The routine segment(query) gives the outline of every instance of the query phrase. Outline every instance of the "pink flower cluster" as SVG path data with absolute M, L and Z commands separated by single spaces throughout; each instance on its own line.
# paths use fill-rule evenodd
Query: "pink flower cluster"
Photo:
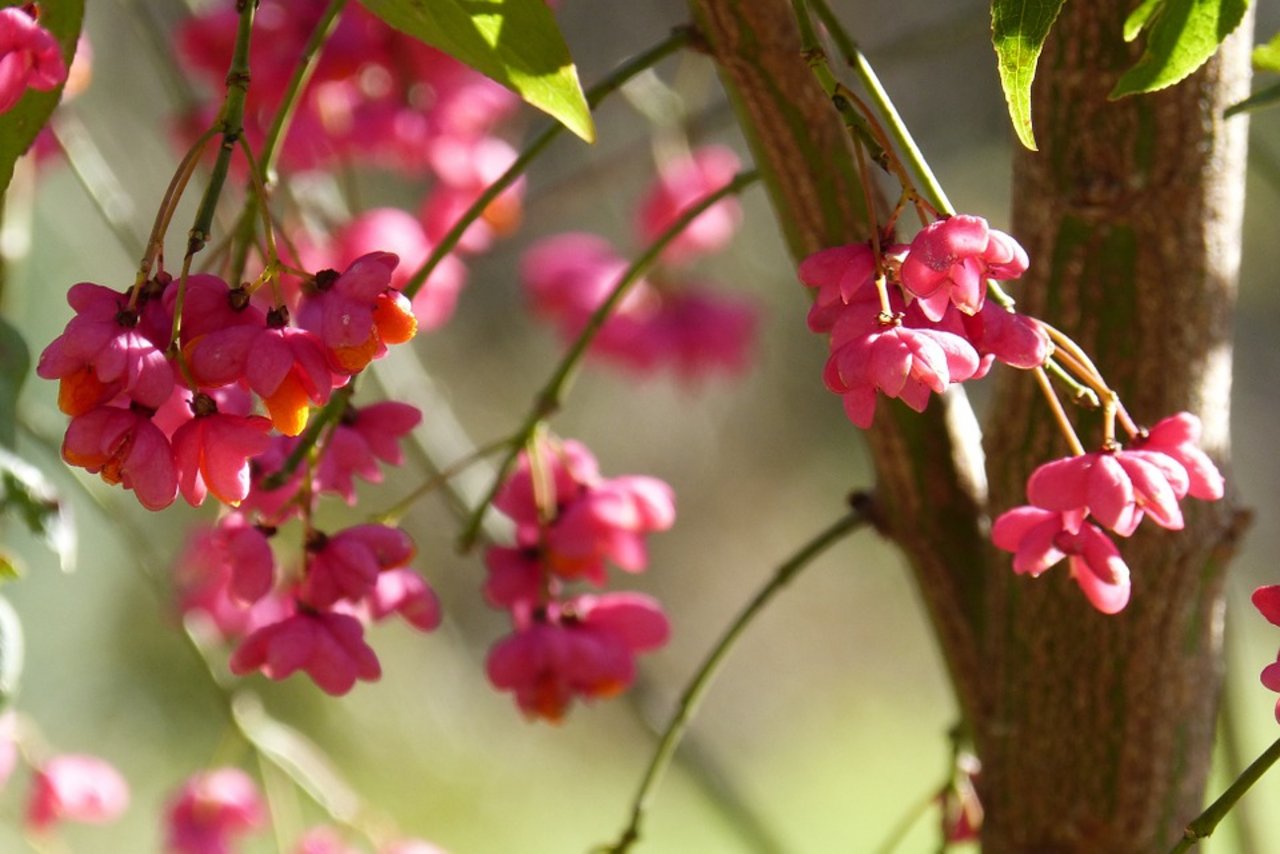
M 167 804 L 165 821 L 166 831 L 165 851 L 169 854 L 229 854 L 236 850 L 235 840 L 262 827 L 267 821 L 267 810 L 257 786 L 250 776 L 239 768 L 225 767 L 200 772 L 190 777 Z
M 1107 449 L 1048 462 L 1039 467 L 1028 480 L 1027 495 L 1030 505 L 1011 509 L 997 519 L 991 532 L 994 544 L 1015 554 L 1014 571 L 1036 577 L 1063 559 L 1068 557 L 1071 574 L 1093 606 L 1105 614 L 1117 613 L 1129 603 L 1131 586 L 1129 569 L 1103 527 L 1124 538 L 1131 535 L 1145 516 L 1165 529 L 1179 530 L 1185 525 L 1179 501 L 1188 495 L 1204 500 L 1217 500 L 1224 494 L 1224 482 L 1216 467 L 1198 446 L 1201 422 L 1193 415 L 1184 412 L 1164 419 L 1137 437 L 1129 449 Z
M 831 353 L 823 376 L 829 389 L 841 396 L 847 416 L 857 427 L 870 428 L 879 394 L 899 399 L 916 411 L 924 411 L 931 393 L 942 393 L 951 384 L 983 377 L 995 361 L 1023 369 L 1042 365 L 1052 351 L 1048 337 L 1035 319 L 1013 312 L 985 299 L 988 279 L 1015 279 L 1028 265 L 1026 254 L 1010 236 L 989 226 L 979 217 L 961 215 L 939 220 L 922 230 L 909 246 L 895 245 L 885 248 L 879 259 L 867 243 L 825 249 L 803 260 L 797 273 L 803 283 L 818 290 L 807 321 L 814 332 L 830 334 Z
M 0 9 L 0 114 L 13 108 L 29 88 L 46 92 L 55 89 L 67 79 L 67 69 L 62 56 L 61 48 L 56 39 L 19 5 Z
M 125 811 L 129 802 L 129 789 L 124 779 L 114 767 L 98 757 L 84 754 L 61 754 L 39 764 L 34 770 L 31 793 L 27 802 L 26 823 L 33 831 L 48 832 L 59 822 L 105 823 L 115 820 Z
M 1252 595 L 1251 600 L 1254 605 L 1265 618 L 1274 625 L 1280 626 L 1280 585 L 1270 585 L 1257 588 Z M 1268 690 L 1280 692 L 1280 653 L 1276 661 L 1266 666 L 1260 674 L 1260 681 Z M 1275 717 L 1280 723 L 1280 700 L 1276 700 Z
M 312 78 L 301 95 L 291 131 L 283 145 L 283 164 L 291 170 L 326 168 L 338 162 L 359 161 L 412 171 L 432 170 L 446 186 L 453 186 L 440 161 L 449 162 L 449 155 L 440 151 L 454 145 L 478 145 L 519 102 L 514 94 L 444 54 L 388 26 L 357 3 L 345 9 L 326 43 Z M 262 0 L 256 14 L 249 61 L 252 78 L 245 115 L 246 136 L 255 149 L 260 147 L 308 40 L 328 3 L 323 0 Z M 203 79 L 220 98 L 235 39 L 239 16 L 231 2 L 185 21 L 177 34 L 178 57 L 195 78 Z M 216 106 L 210 103 L 191 124 L 199 130 L 212 126 Z
M 564 583 L 582 579 L 600 587 L 606 582 L 606 562 L 630 572 L 641 572 L 648 563 L 645 535 L 667 529 L 675 522 L 674 496 L 666 483 L 643 475 L 603 479 L 592 454 L 581 443 L 542 441 L 533 454 L 524 453 L 493 504 L 516 522 L 515 546 L 494 546 L 485 554 L 489 573 L 484 592 L 491 605 L 509 610 L 516 630 L 491 648 L 487 664 L 490 679 L 497 688 L 514 692 L 519 707 L 529 716 L 561 721 L 574 697 L 588 699 L 613 696 L 628 687 L 634 679 L 636 654 L 663 646 L 669 633 L 667 620 L 656 600 L 634 593 L 564 595 Z
M 233 288 L 213 275 L 193 275 L 184 284 L 161 274 L 128 294 L 90 283 L 76 284 L 67 295 L 75 314 L 63 333 L 42 352 L 36 373 L 59 382 L 59 408 L 72 418 L 62 448 L 64 460 L 132 490 L 147 509 L 162 509 L 180 493 L 191 505 L 200 505 L 209 493 L 228 505 L 238 505 L 250 494 L 250 459 L 268 451 L 272 426 L 286 436 L 296 436 L 305 428 L 311 408 L 326 403 L 333 392 L 394 344 L 409 340 L 417 328 L 407 300 L 390 283 L 398 259 L 389 253 L 371 253 L 355 260 L 343 273 L 323 269 L 291 309 L 283 304 L 263 312 L 243 288 Z M 181 298 L 180 336 L 171 341 L 175 310 Z M 269 417 L 251 414 L 255 394 Z
M 697 257 L 723 248 L 733 235 L 742 216 L 736 199 L 724 199 L 698 216 L 664 251 L 662 268 L 636 282 L 593 340 L 592 353 L 646 375 L 668 368 L 684 379 L 694 380 L 717 370 L 738 373 L 746 368 L 757 322 L 757 312 L 749 302 L 718 293 L 713 287 L 688 276 L 681 268 Z M 541 240 L 522 259 L 522 277 L 533 312 L 554 324 L 565 341 L 573 341 L 615 288 L 628 265 L 605 239 L 587 233 L 568 233 Z M 728 148 L 710 146 L 663 165 L 657 182 L 642 201 L 637 212 L 637 235 L 643 243 L 651 242 L 700 200 L 731 182 L 738 167 L 737 157 Z

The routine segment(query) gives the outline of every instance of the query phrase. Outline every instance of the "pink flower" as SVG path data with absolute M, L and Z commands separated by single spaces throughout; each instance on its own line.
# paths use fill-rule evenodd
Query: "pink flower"
M 378 461 L 398 466 L 404 459 L 399 443 L 421 422 L 421 412 L 411 405 L 393 401 L 384 401 L 363 407 L 349 407 L 341 418 L 316 469 L 316 488 L 342 495 L 349 505 L 355 503 L 355 488 L 353 478 L 356 474 L 373 483 L 381 482 L 383 476 Z
M 240 676 L 259 669 L 272 680 L 283 680 L 299 670 L 305 671 L 322 690 L 336 696 L 348 693 L 357 680 L 376 681 L 382 676 L 377 656 L 364 640 L 363 628 L 357 619 L 346 614 L 301 611 L 280 621 L 260 628 L 244 640 L 230 658 L 230 670 Z
M 1087 511 L 1105 526 L 1122 536 L 1130 536 L 1146 514 L 1165 529 L 1180 530 L 1184 523 L 1178 500 L 1187 494 L 1189 483 L 1185 469 L 1173 459 L 1159 452 L 1145 451 L 1101 451 L 1052 461 L 1039 466 L 1028 480 L 1027 493 L 1029 501 L 1037 507 L 1060 512 Z
M 317 532 L 307 546 L 310 553 L 306 577 L 300 592 L 300 598 L 313 608 L 326 609 L 343 599 L 355 601 L 371 594 L 382 570 L 402 567 L 411 560 L 415 552 L 414 544 L 408 534 L 399 528 L 377 524 L 365 524 L 343 529 L 330 537 Z
M 67 71 L 57 39 L 19 7 L 0 9 L 0 114 L 13 108 L 29 88 L 41 91 L 52 91 L 67 78 Z
M 1052 352 L 1052 345 L 1048 335 L 1034 318 L 1011 311 L 991 301 L 987 301 L 977 313 L 972 315 L 960 315 L 965 336 L 973 345 L 980 356 L 991 357 L 1004 364 L 1024 370 L 1043 366 Z
M 873 423 L 878 391 L 900 399 L 918 413 L 926 407 L 930 392 L 943 393 L 949 384 L 970 379 L 979 369 L 979 357 L 970 343 L 959 335 L 936 329 L 918 329 L 902 325 L 900 319 L 885 323 L 879 317 L 878 308 L 866 306 L 859 310 L 847 310 L 836 323 L 831 340 L 832 353 L 826 365 L 824 379 L 829 389 L 842 396 L 846 413 L 854 424 L 865 429 Z
M 545 594 L 554 595 L 559 592 L 559 583 L 553 578 L 547 578 L 536 548 L 517 548 L 494 546 L 485 551 L 485 562 L 488 574 L 484 587 L 484 595 L 489 604 L 497 608 L 518 609 L 530 609 Z
M 182 552 L 172 566 L 177 608 L 182 615 L 198 614 L 206 618 L 223 640 L 240 638 L 262 626 L 279 621 L 287 615 L 285 600 L 270 594 L 269 587 L 274 577 L 274 562 L 268 546 L 265 555 L 253 535 L 264 536 L 255 528 L 237 528 L 242 522 L 233 523 L 231 535 L 220 527 L 197 527 L 190 535 Z
M 1132 442 L 1133 449 L 1158 452 L 1168 456 L 1184 467 L 1188 477 L 1188 495 L 1204 500 L 1217 500 L 1224 496 L 1224 480 L 1218 469 L 1205 453 L 1198 447 L 1201 439 L 1201 424 L 1199 418 L 1189 412 L 1181 412 L 1160 421 Z
M 442 181 L 427 198 L 420 215 L 432 243 L 440 242 L 478 197 L 504 174 L 516 159 L 517 153 L 511 146 L 497 138 L 487 137 L 471 140 L 445 137 L 431 148 L 432 167 Z M 491 201 L 479 218 L 468 226 L 458 244 L 458 250 L 467 253 L 486 252 L 496 239 L 511 234 L 521 223 L 524 182 L 522 177 Z
M 142 505 L 151 510 L 160 510 L 172 503 L 177 494 L 178 480 L 173 453 L 169 441 L 150 419 L 136 410 L 105 406 L 93 409 L 72 419 L 62 443 L 62 457 L 68 464 L 84 468 L 91 473 L 98 474 L 109 484 L 119 484 L 133 491 Z
M 115 768 L 100 758 L 78 754 L 65 754 L 50 759 L 36 769 L 32 790 L 27 806 L 26 821 L 31 830 L 45 831 L 62 820 L 90 823 L 104 823 L 114 820 L 128 807 L 129 795 L 127 783 Z
M 60 379 L 59 408 L 66 414 L 76 416 L 109 402 L 121 393 L 127 393 L 133 401 L 152 409 L 161 406 L 169 397 L 174 384 L 173 369 L 156 343 L 146 336 L 139 311 L 129 309 L 126 295 L 93 283 L 80 283 L 70 289 L 66 298 L 76 313 L 62 334 L 42 352 L 36 370 L 43 379 Z
M 918 233 L 902 263 L 900 275 L 903 286 L 919 300 L 924 314 L 931 320 L 940 320 L 949 302 L 967 314 L 974 314 L 983 307 L 988 278 L 1003 279 L 1018 278 L 1029 264 L 1025 251 L 1009 235 L 989 227 L 985 220 L 977 216 L 957 215 L 935 221 Z
M 196 417 L 177 429 L 173 438 L 174 459 L 178 470 L 178 484 L 183 497 L 194 506 L 201 505 L 210 491 L 218 500 L 235 507 L 248 495 L 250 484 L 249 459 L 265 451 L 268 447 L 271 422 L 259 416 L 240 416 L 220 413 L 207 395 L 197 395 L 195 404 Z
M 371 361 L 384 355 L 388 344 L 402 343 L 411 339 L 416 331 L 416 322 L 409 301 L 391 286 L 391 276 L 398 263 L 396 256 L 385 252 L 374 252 L 357 259 L 340 275 L 331 270 L 317 274 L 313 292 L 301 303 L 297 324 L 317 334 L 327 348 L 331 366 L 337 373 L 358 373 Z
M 263 826 L 266 818 L 266 810 L 257 787 L 250 776 L 238 768 L 227 767 L 197 773 L 187 780 L 168 806 L 166 817 L 166 851 L 172 854 L 231 854 L 235 838 Z
M 998 548 L 1015 553 L 1014 572 L 1037 577 L 1067 556 L 1071 574 L 1091 604 L 1104 614 L 1119 613 L 1129 602 L 1131 586 L 1129 571 L 1114 544 L 1100 529 L 1084 521 L 1079 512 L 1060 513 L 1035 507 L 1022 506 L 1007 511 L 997 519 L 992 529 L 992 541 Z
M 374 620 L 382 620 L 396 613 L 420 631 L 431 631 L 439 626 L 441 617 L 439 601 L 434 592 L 417 573 L 405 568 L 391 568 L 380 572 L 368 600 L 370 615 Z
M 829 333 L 843 314 L 845 306 L 856 301 L 863 301 L 873 293 L 875 277 L 875 260 L 871 247 L 863 243 L 823 249 L 805 258 L 798 267 L 798 277 L 804 285 L 818 289 L 808 316 L 808 323 L 811 330 L 817 333 Z
M 731 183 L 740 164 L 737 155 L 725 146 L 706 146 L 693 151 L 690 155 L 671 159 L 660 166 L 658 179 L 639 205 L 636 225 L 641 242 L 648 244 L 673 225 L 680 216 L 704 198 Z M 694 219 L 683 232 L 672 241 L 663 252 L 663 260 L 669 263 L 681 263 L 697 255 L 716 251 L 728 244 L 741 219 L 741 208 L 736 199 L 727 198 L 718 202 Z
M 1280 585 L 1270 585 L 1257 588 L 1251 598 L 1254 605 L 1263 616 L 1274 625 L 1280 626 Z M 1264 668 L 1260 676 L 1261 683 L 1269 690 L 1280 693 L 1280 655 L 1276 661 Z M 1275 709 L 1276 720 L 1280 723 L 1280 700 L 1278 700 Z
M 617 593 L 599 596 L 580 596 L 548 611 L 491 648 L 487 664 L 488 677 L 498 689 L 514 691 L 518 705 L 527 715 L 559 722 L 575 695 L 588 699 L 614 696 L 630 685 L 635 676 L 635 654 L 662 646 L 670 633 L 667 619 L 655 601 L 642 595 Z

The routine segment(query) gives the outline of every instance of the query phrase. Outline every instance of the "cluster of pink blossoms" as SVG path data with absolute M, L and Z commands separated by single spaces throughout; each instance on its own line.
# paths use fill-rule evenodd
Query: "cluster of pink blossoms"
M 988 279 L 1015 279 L 1028 265 L 1026 253 L 1011 237 L 974 216 L 956 216 L 931 223 L 908 245 L 886 246 L 879 259 L 867 243 L 825 249 L 803 260 L 798 271 L 801 282 L 818 290 L 807 320 L 812 331 L 830 334 L 831 353 L 824 375 L 827 386 L 842 397 L 846 414 L 859 428 L 871 427 L 879 394 L 899 399 L 917 411 L 923 411 L 931 393 L 942 393 L 950 384 L 983 377 L 996 360 L 1021 369 L 1040 366 L 1052 352 L 1049 339 L 1036 321 L 985 299 Z
M 67 79 L 67 70 L 58 41 L 21 6 L 0 9 L 0 114 L 12 109 L 28 90 L 51 91 Z
M 898 399 L 917 411 L 924 411 L 931 393 L 942 393 L 949 385 L 984 376 L 996 361 L 1021 369 L 1041 368 L 1054 351 L 1042 324 L 986 299 L 989 280 L 1016 280 L 1028 267 L 1027 255 L 1014 239 L 975 216 L 960 215 L 937 220 L 918 233 L 909 246 L 889 245 L 879 255 L 866 243 L 823 250 L 801 262 L 799 279 L 818 291 L 808 319 L 812 331 L 830 334 L 831 353 L 823 373 L 827 386 L 842 397 L 846 414 L 854 424 L 868 429 L 873 422 L 879 394 Z M 1223 495 L 1223 478 L 1199 446 L 1200 423 L 1192 414 L 1179 413 L 1134 434 L 1127 449 L 1113 442 L 1101 450 L 1043 464 L 1028 480 L 1029 506 L 1012 509 L 996 519 L 991 535 L 996 546 L 1015 553 L 1014 571 L 1036 577 L 1067 556 L 1072 574 L 1092 605 L 1108 615 L 1122 610 L 1130 600 L 1130 573 L 1113 541 L 1091 519 L 1120 536 L 1130 536 L 1144 517 L 1169 530 L 1184 527 L 1179 501 L 1187 496 L 1214 501 Z
M 602 477 L 595 459 L 581 443 L 541 441 L 532 455 L 524 453 L 493 504 L 516 523 L 516 545 L 490 547 L 485 557 L 489 573 L 484 594 L 493 606 L 509 610 L 516 630 L 491 648 L 487 664 L 490 680 L 500 689 L 513 691 L 518 705 L 527 715 L 559 722 L 575 696 L 587 699 L 613 696 L 628 687 L 635 677 L 635 655 L 664 645 L 669 633 L 668 622 L 658 603 L 648 596 L 632 593 L 564 595 L 565 583 L 584 580 L 600 587 L 606 582 L 606 561 L 632 573 L 642 571 L 648 563 L 645 535 L 671 527 L 675 518 L 674 495 L 664 482 L 645 476 Z
M 700 214 L 663 252 L 660 268 L 635 283 L 592 342 L 592 353 L 646 375 L 666 368 L 691 381 L 717 370 L 739 372 L 746 368 L 758 317 L 751 303 L 719 293 L 714 288 L 691 277 L 681 269 L 698 257 L 722 249 L 734 235 L 742 214 L 737 200 L 727 197 Z M 555 324 L 562 338 L 572 342 L 612 292 L 628 265 L 605 239 L 586 233 L 566 233 L 542 240 L 529 249 L 522 261 L 522 277 L 533 312 Z M 650 243 L 703 198 L 731 183 L 739 164 L 736 155 L 726 147 L 709 146 L 663 165 L 657 181 L 638 206 L 635 229 L 641 242 Z

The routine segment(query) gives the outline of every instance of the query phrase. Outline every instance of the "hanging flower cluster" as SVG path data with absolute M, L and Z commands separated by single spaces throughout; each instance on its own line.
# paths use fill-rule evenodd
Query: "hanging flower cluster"
M 664 482 L 646 476 L 602 477 L 593 455 L 579 442 L 540 440 L 524 453 L 493 504 L 516 523 L 516 544 L 490 547 L 485 557 L 489 573 L 484 592 L 491 605 L 510 611 L 515 631 L 492 647 L 488 658 L 488 675 L 497 688 L 514 692 L 517 703 L 527 715 L 559 722 L 576 696 L 586 699 L 614 696 L 634 681 L 636 655 L 663 646 L 669 633 L 668 621 L 657 602 L 645 595 L 619 592 L 567 595 L 565 584 L 582 580 L 601 588 L 606 582 L 607 562 L 629 572 L 641 572 L 648 563 L 645 535 L 670 528 L 675 519 L 674 495 Z
M 719 293 L 715 288 L 692 277 L 685 269 L 696 258 L 724 248 L 736 230 L 742 214 L 737 199 L 725 198 L 701 213 L 664 250 L 659 268 L 634 283 L 593 339 L 591 353 L 645 375 L 668 370 L 689 381 L 717 371 L 741 373 L 747 365 L 757 323 L 757 312 L 749 302 Z M 566 233 L 538 241 L 523 257 L 521 268 L 526 294 L 535 314 L 554 324 L 564 341 L 573 341 L 616 288 L 628 264 L 605 239 L 586 233 Z M 658 179 L 638 206 L 635 231 L 643 244 L 652 242 L 701 199 L 731 183 L 739 164 L 736 155 L 726 147 L 710 146 L 663 164 Z
M 0 9 L 0 114 L 13 108 L 29 89 L 46 92 L 54 90 L 67 79 L 67 69 L 57 39 L 38 23 L 35 17 L 20 5 Z
M 1107 390 L 1087 358 L 1079 358 L 1072 343 L 1037 320 L 987 299 L 989 282 L 1018 279 L 1030 263 L 1024 250 L 1008 235 L 975 216 L 959 215 L 935 220 L 918 233 L 909 245 L 852 245 L 823 250 L 802 261 L 797 274 L 803 283 L 818 290 L 807 320 L 812 331 L 830 334 L 831 353 L 823 375 L 829 389 L 841 395 L 848 418 L 862 429 L 871 427 L 880 395 L 899 399 L 916 411 L 924 411 L 931 394 L 944 392 L 949 385 L 983 377 L 996 361 L 1020 369 L 1041 371 L 1054 355 L 1056 344 L 1084 379 Z M 1028 506 L 1012 509 L 995 520 L 991 536 L 997 547 L 1015 553 L 1014 571 L 1035 577 L 1067 557 L 1072 575 L 1094 608 L 1111 615 L 1125 608 L 1132 587 L 1128 568 L 1104 528 L 1124 538 L 1131 535 L 1145 516 L 1168 530 L 1184 527 L 1179 501 L 1188 495 L 1211 501 L 1223 497 L 1223 477 L 1199 447 L 1200 423 L 1192 414 L 1178 413 L 1145 430 L 1135 425 L 1115 402 L 1106 404 L 1107 430 L 1101 449 L 1044 464 L 1033 473 L 1027 485 Z M 1117 411 L 1131 436 L 1126 449 L 1113 437 Z

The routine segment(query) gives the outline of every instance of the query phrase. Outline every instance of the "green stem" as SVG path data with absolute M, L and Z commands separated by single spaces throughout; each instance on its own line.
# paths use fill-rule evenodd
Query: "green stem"
M 760 611 L 805 567 L 830 546 L 866 523 L 865 505 L 866 497 L 858 495 L 854 498 L 852 510 L 807 543 L 790 558 L 777 567 L 772 577 L 734 619 L 706 657 L 682 693 L 675 712 L 656 748 L 633 800 L 629 822 L 615 843 L 599 850 L 615 854 L 627 851 L 640 837 L 640 828 L 658 784 L 671 761 L 688 725 L 713 679 L 736 642 Z
M 453 478 L 490 455 L 508 446 L 509 439 L 503 438 L 477 447 L 465 456 L 449 465 L 433 471 L 425 481 L 382 513 L 376 514 L 371 518 L 384 524 L 397 524 L 410 507 L 420 498 L 445 485 Z
M 1187 825 L 1183 838 L 1170 850 L 1170 854 L 1176 854 L 1190 850 L 1198 841 L 1211 835 L 1217 826 L 1241 798 L 1280 758 L 1280 739 L 1278 739 L 1248 766 L 1220 797 L 1216 800 L 1195 819 Z
M 584 356 L 602 327 L 629 292 L 631 288 L 658 258 L 664 249 L 700 215 L 722 199 L 737 194 L 760 178 L 760 173 L 756 169 L 738 173 L 732 181 L 687 209 L 630 264 L 605 300 L 596 308 L 548 381 L 536 395 L 534 404 L 521 426 L 510 437 L 508 450 L 485 497 L 475 509 L 459 540 L 459 549 L 465 552 L 473 546 L 487 511 L 519 453 L 543 421 L 560 409 Z
M 355 390 L 354 379 L 345 386 L 334 392 L 327 403 L 311 417 L 310 422 L 298 442 L 283 463 L 281 469 L 263 478 L 260 488 L 266 491 L 274 490 L 284 485 L 319 441 L 326 427 L 338 420 L 346 409 Z
M 523 174 L 531 163 L 565 128 L 559 123 L 552 123 L 530 142 L 506 171 L 487 187 L 444 236 L 421 266 L 406 283 L 403 292 L 411 299 L 423 286 L 434 270 L 462 238 L 468 227 L 480 217 L 488 206 Z M 614 92 L 630 79 L 688 43 L 692 36 L 687 28 L 677 28 L 663 41 L 622 65 L 586 92 L 587 103 L 592 110 L 606 97 Z
M 819 19 L 828 30 L 843 58 L 854 72 L 880 114 L 881 119 L 908 169 L 912 172 L 921 196 L 942 215 L 954 214 L 953 207 L 895 107 L 866 58 L 825 0 L 809 0 Z

